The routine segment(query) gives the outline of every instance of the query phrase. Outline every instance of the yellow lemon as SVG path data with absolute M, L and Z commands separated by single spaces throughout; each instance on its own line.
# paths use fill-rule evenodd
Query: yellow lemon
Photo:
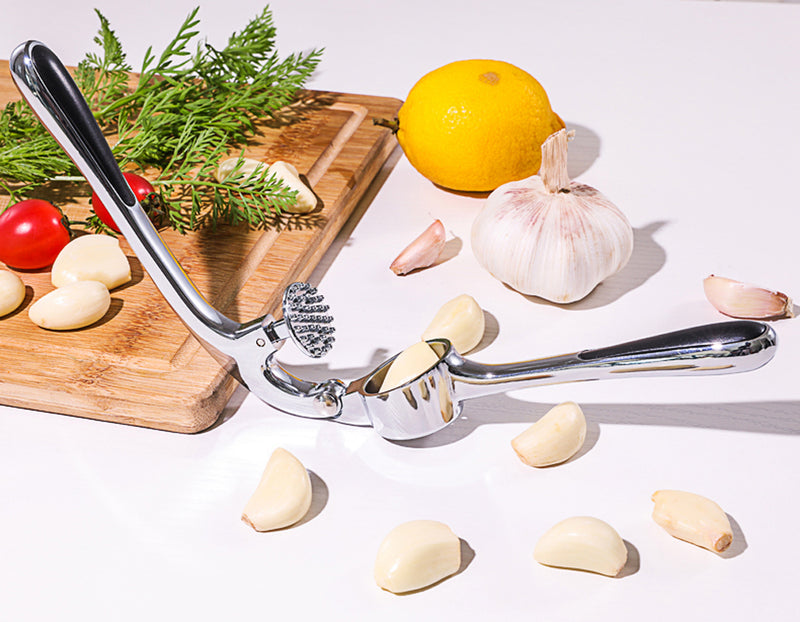
M 415 84 L 398 113 L 396 132 L 399 143 L 412 165 L 423 175 L 439 186 L 458 191 L 488 192 L 507 182 L 522 179 L 537 173 L 541 162 L 541 145 L 548 136 L 564 127 L 563 121 L 553 112 L 546 92 L 536 79 L 518 67 L 502 61 L 477 59 L 453 62 L 426 74 Z

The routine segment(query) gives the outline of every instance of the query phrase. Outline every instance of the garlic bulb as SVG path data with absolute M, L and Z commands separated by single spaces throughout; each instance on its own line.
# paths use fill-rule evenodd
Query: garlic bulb
M 549 137 L 542 147 L 542 164 L 538 175 L 505 184 L 493 191 L 473 223 L 471 238 L 473 252 L 479 263 L 494 276 L 523 294 L 538 296 L 557 303 L 570 303 L 584 298 L 602 281 L 622 269 L 629 260 L 633 246 L 633 231 L 625 215 L 595 188 L 569 180 L 567 172 L 567 131 L 561 130 Z

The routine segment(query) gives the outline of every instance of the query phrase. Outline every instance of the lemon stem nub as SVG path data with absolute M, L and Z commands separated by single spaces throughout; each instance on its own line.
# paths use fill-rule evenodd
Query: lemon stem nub
M 377 125 L 391 129 L 392 133 L 396 134 L 399 129 L 399 120 L 396 118 L 392 120 L 389 120 L 381 118 L 373 118 L 373 124 Z
M 567 165 L 567 142 L 571 135 L 566 130 L 562 129 L 549 136 L 542 146 L 542 159 L 539 174 L 544 184 L 550 193 L 569 192 L 570 180 Z

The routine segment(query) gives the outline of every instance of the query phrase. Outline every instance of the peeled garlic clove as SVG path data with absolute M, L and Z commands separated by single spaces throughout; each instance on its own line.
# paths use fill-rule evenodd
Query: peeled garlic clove
M 313 211 L 317 205 L 317 198 L 313 191 L 302 181 L 296 168 L 291 164 L 281 161 L 277 161 L 270 165 L 260 161 L 249 158 L 231 158 L 221 161 L 218 165 L 214 175 L 220 184 L 233 174 L 237 166 L 241 162 L 237 171 L 243 180 L 253 175 L 259 175 L 264 169 L 268 169 L 264 179 L 274 176 L 279 180 L 289 189 L 297 192 L 295 203 L 284 208 L 286 212 L 299 214 Z
M 423 340 L 442 338 L 448 339 L 456 350 L 461 354 L 465 354 L 478 345 L 483 336 L 485 328 L 485 320 L 483 311 L 473 297 L 463 294 L 446 303 L 439 310 L 422 336 Z
M 414 270 L 431 266 L 438 260 L 444 247 L 446 234 L 444 227 L 440 220 L 436 220 L 397 256 L 389 267 L 396 275 L 404 275 Z
M 608 523 L 593 517 L 581 516 L 566 519 L 552 527 L 540 538 L 535 547 L 534 554 L 535 560 L 544 565 L 589 571 L 609 576 L 617 576 L 627 562 L 627 549 L 621 537 Z
M 775 319 L 794 316 L 792 300 L 785 294 L 753 285 L 713 275 L 704 279 L 703 285 L 705 294 L 710 303 L 720 312 L 731 317 L 749 319 Z
M 385 392 L 402 385 L 422 374 L 436 365 L 440 358 L 426 342 L 422 341 L 407 348 L 396 357 L 389 367 L 380 388 L 380 392 Z
M 58 288 L 42 297 L 31 306 L 28 312 L 29 317 L 34 323 L 43 328 L 53 330 L 70 330 L 84 327 L 94 323 L 103 317 L 109 309 L 110 303 L 110 296 L 108 290 L 104 284 L 97 281 L 85 280 L 71 283 Z
M 219 163 L 215 172 L 215 177 L 218 182 L 222 183 L 236 171 L 244 179 L 254 174 L 258 174 L 269 166 L 265 163 L 251 158 L 239 158 L 235 157 L 223 160 Z M 240 161 L 241 163 L 237 171 L 236 168 Z
M 601 193 L 592 187 L 569 180 L 567 173 L 567 133 L 562 129 L 547 139 L 542 147 L 542 163 L 539 175 L 503 185 L 493 191 L 473 222 L 471 240 L 474 255 L 479 264 L 496 278 L 523 294 L 537 296 L 558 303 L 570 303 L 584 298 L 601 282 L 625 267 L 632 253 L 634 237 L 632 227 L 623 213 Z
M 585 440 L 587 426 L 585 417 L 580 407 L 575 402 L 565 402 L 554 407 L 527 429 L 511 441 L 512 447 L 522 461 L 530 466 L 541 467 L 557 464 L 566 461 L 580 450 Z
M 378 587 L 394 593 L 402 593 L 427 587 L 457 572 L 461 563 L 460 540 L 446 524 L 430 520 L 417 520 L 401 524 L 393 529 L 385 538 L 379 548 L 374 569 L 374 577 Z
M 15 274 L 6 270 L 0 270 L 0 317 L 10 314 L 20 306 L 24 300 L 25 296 L 25 286 L 19 277 Z
M 243 511 L 242 520 L 258 531 L 268 531 L 290 526 L 301 520 L 309 510 L 312 499 L 312 490 L 310 477 L 304 466 L 293 454 L 282 448 L 277 448 L 270 457 L 257 488 L 247 503 Z
M 286 207 L 285 211 L 299 214 L 313 212 L 317 205 L 317 198 L 313 191 L 302 181 L 295 167 L 288 163 L 281 161 L 275 161 L 269 168 L 269 173 L 276 176 L 279 179 L 291 190 L 297 191 L 297 195 L 295 203 Z
M 732 542 L 733 534 L 727 515 L 718 504 L 708 498 L 689 492 L 674 490 L 660 490 L 651 495 L 654 502 L 653 519 L 672 536 L 718 553 L 726 550 Z
M 110 290 L 131 280 L 130 263 L 120 247 L 118 239 L 108 235 L 92 234 L 78 237 L 67 244 L 58 255 L 52 267 L 51 282 L 56 288 L 79 281 L 100 281 Z

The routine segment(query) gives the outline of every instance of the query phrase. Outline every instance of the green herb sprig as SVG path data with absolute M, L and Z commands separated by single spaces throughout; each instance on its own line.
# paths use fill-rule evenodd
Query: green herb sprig
M 160 193 L 167 220 L 165 224 L 180 231 L 224 223 L 266 226 L 273 215 L 283 211 L 294 202 L 296 195 L 264 169 L 245 176 L 237 165 L 227 179 L 217 180 L 214 175 L 218 161 L 253 135 L 256 121 L 289 105 L 320 62 L 321 49 L 281 58 L 275 49 L 276 29 L 268 6 L 241 30 L 232 34 L 221 50 L 198 38 L 198 8 L 191 11 L 172 40 L 159 55 L 150 47 L 146 51 L 137 80 L 132 81 L 129 64 L 120 41 L 106 17 L 96 10 L 101 25 L 94 40 L 101 52 L 87 54 L 78 66 L 74 77 L 104 134 L 117 137 L 111 148 L 121 168 L 146 174 Z M 24 102 L 11 102 L 0 113 L 0 189 L 9 195 L 9 205 L 25 197 L 50 181 L 81 181 L 76 168 Z M 89 228 L 103 228 L 98 218 L 89 218 Z

